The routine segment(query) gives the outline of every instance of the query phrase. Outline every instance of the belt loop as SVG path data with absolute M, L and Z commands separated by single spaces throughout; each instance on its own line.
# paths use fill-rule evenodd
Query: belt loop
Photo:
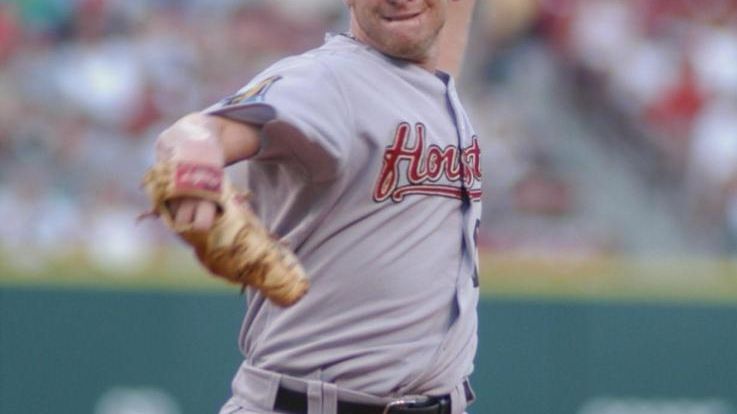
M 263 410 L 269 410 L 273 407 L 281 376 L 282 375 L 252 367 L 245 362 L 240 366 L 232 384 L 233 398 L 242 405 Z
M 466 378 L 463 382 L 464 389 L 465 393 L 465 398 L 467 402 L 469 405 L 475 401 L 476 400 L 476 396 L 475 394 L 468 378 Z
M 322 382 L 322 407 L 323 409 L 322 414 L 337 414 L 338 406 L 337 402 L 338 398 L 337 394 L 337 386 L 334 384 L 326 382 Z
M 450 392 L 451 406 L 451 414 L 463 414 L 468 405 L 476 398 L 471 388 L 469 380 L 466 378 Z
M 323 414 L 323 410 L 322 387 L 321 382 L 315 381 L 307 381 L 307 414 Z

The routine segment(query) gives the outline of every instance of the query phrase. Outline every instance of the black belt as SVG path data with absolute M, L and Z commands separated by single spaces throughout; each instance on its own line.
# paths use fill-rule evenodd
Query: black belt
M 388 405 L 390 406 L 358 403 L 337 400 L 337 414 L 451 414 L 450 397 L 446 395 L 441 397 L 429 397 L 420 401 L 406 400 L 399 400 Z M 308 398 L 304 392 L 293 391 L 280 386 L 277 393 L 274 408 L 277 412 L 293 414 L 307 414 Z

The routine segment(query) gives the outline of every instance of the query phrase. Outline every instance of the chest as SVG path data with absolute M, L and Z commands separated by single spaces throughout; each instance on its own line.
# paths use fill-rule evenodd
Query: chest
M 360 102 L 354 102 L 355 134 L 371 156 L 368 162 L 373 178 L 373 199 L 377 202 L 388 200 L 399 202 L 409 195 L 427 195 L 460 198 L 461 192 L 480 187 L 481 178 L 480 163 L 480 149 L 475 132 L 453 89 L 435 79 L 436 83 L 429 85 L 400 78 L 385 78 L 382 85 L 364 91 Z M 376 80 L 364 79 L 362 84 L 377 84 Z

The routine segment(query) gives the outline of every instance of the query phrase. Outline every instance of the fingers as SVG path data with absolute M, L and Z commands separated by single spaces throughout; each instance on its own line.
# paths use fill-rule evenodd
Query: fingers
M 194 230 L 199 231 L 205 231 L 210 229 L 214 223 L 216 212 L 216 207 L 214 203 L 209 201 L 200 201 L 197 205 L 192 224 Z
M 174 216 L 174 225 L 178 228 L 185 228 L 190 227 L 194 230 L 199 231 L 205 231 L 210 229 L 214 223 L 216 214 L 216 207 L 214 203 L 210 201 L 191 198 L 181 198 L 183 199 L 173 200 L 170 204 L 170 208 Z
M 186 198 L 179 201 L 178 205 L 174 211 L 175 215 L 175 226 L 179 228 L 183 228 L 190 224 L 193 220 L 195 212 L 196 207 L 198 202 L 196 199 Z

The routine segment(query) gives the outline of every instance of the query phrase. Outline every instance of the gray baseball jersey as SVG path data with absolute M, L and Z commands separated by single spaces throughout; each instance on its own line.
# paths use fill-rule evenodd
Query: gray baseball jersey
M 255 211 L 275 234 L 283 237 L 300 258 L 311 280 L 310 292 L 294 306 L 280 309 L 255 292 L 249 292 L 249 303 L 239 343 L 250 367 L 329 382 L 345 388 L 381 396 L 412 394 L 440 395 L 448 393 L 471 373 L 476 349 L 477 260 L 475 236 L 480 218 L 481 179 L 479 142 L 457 97 L 452 78 L 386 56 L 346 35 L 330 35 L 321 48 L 282 60 L 260 74 L 238 93 L 210 108 L 208 112 L 263 126 L 260 152 L 247 162 L 247 174 Z

